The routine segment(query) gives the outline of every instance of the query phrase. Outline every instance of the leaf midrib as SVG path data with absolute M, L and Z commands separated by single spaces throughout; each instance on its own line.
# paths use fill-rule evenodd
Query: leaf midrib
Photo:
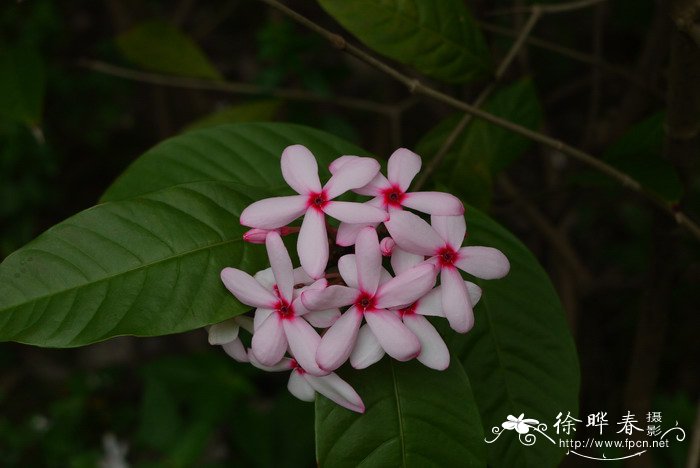
M 402 466 L 405 468 L 407 465 L 406 459 L 405 438 L 403 425 L 403 421 L 400 397 L 398 388 L 398 384 L 396 375 L 395 370 L 395 366 L 393 360 L 389 360 L 392 373 L 392 380 L 394 389 L 394 393 L 396 401 L 397 413 L 397 417 L 399 432 L 400 448 L 402 460 Z

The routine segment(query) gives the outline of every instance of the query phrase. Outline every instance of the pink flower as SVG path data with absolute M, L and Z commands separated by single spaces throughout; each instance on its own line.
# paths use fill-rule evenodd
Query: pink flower
M 279 234 L 271 231 L 266 237 L 266 246 L 275 282 L 271 288 L 266 288 L 262 283 L 241 270 L 226 267 L 221 273 L 222 280 L 229 291 L 243 303 L 257 308 L 254 329 L 252 344 L 252 351 L 262 365 L 272 365 L 280 361 L 289 347 L 299 363 L 306 371 L 315 375 L 322 375 L 326 373 L 318 367 L 315 358 L 316 351 L 321 337 L 302 316 L 308 312 L 299 298 L 294 299 L 294 275 L 291 260 Z M 260 320 L 256 319 L 261 315 L 266 315 Z
M 375 197 L 366 204 L 381 207 L 387 211 L 400 210 L 405 207 L 433 215 L 461 215 L 465 212 L 463 205 L 459 199 L 453 195 L 441 192 L 424 191 L 418 192 L 407 192 L 410 184 L 421 167 L 421 157 L 406 148 L 400 148 L 391 155 L 388 161 L 387 171 L 388 177 L 385 177 L 380 173 L 367 185 L 353 191 L 361 194 Z M 346 246 L 354 244 L 358 232 L 368 224 L 351 224 L 344 222 L 339 225 L 336 241 L 337 245 Z M 356 156 L 343 156 L 332 163 L 330 167 L 331 172 L 340 171 L 348 163 L 353 161 Z
M 221 345 L 225 352 L 236 361 L 241 362 L 247 362 L 249 361 L 247 352 L 239 336 L 241 327 L 252 334 L 253 332 L 253 323 L 251 318 L 241 315 L 213 325 L 208 328 L 208 340 L 211 345 Z
M 304 214 L 297 244 L 297 249 L 302 266 L 310 276 L 317 279 L 323 275 L 328 259 L 328 244 L 325 220 L 325 214 L 344 222 L 355 223 L 383 222 L 388 217 L 384 210 L 370 205 L 352 202 L 334 201 L 335 198 L 349 190 L 364 186 L 379 172 L 379 163 L 371 158 L 358 158 L 348 162 L 342 169 L 337 171 L 323 187 L 319 180 L 317 163 L 312 153 L 306 148 L 300 145 L 286 147 L 281 157 L 281 166 L 284 179 L 299 195 L 270 198 L 258 201 L 247 207 L 242 213 L 240 219 L 241 224 L 255 228 L 271 230 L 285 226 Z
M 271 230 L 254 228 L 247 231 L 243 236 L 243 240 L 255 244 L 264 244 L 267 234 L 272 231 L 276 231 L 282 236 L 294 233 L 299 232 L 299 228 L 284 226 L 283 227 Z
M 322 290 L 306 290 L 301 296 L 304 305 L 311 310 L 319 310 L 352 305 L 327 331 L 319 344 L 316 359 L 320 368 L 329 371 L 336 369 L 348 359 L 355 345 L 363 318 L 367 321 L 369 328 L 387 354 L 400 361 L 405 361 L 416 357 L 421 351 L 419 339 L 402 323 L 397 314 L 387 309 L 412 303 L 431 289 L 435 282 L 435 267 L 426 262 L 380 284 L 383 271 L 381 265 L 382 257 L 375 228 L 367 227 L 358 235 L 354 258 L 350 256 L 343 256 L 338 263 L 340 273 L 347 286 L 334 285 Z
M 288 390 L 295 396 L 303 401 L 313 401 L 317 392 L 339 405 L 359 413 L 364 413 L 365 407 L 361 398 L 351 386 L 334 373 L 322 376 L 312 376 L 292 358 L 283 358 L 277 363 L 271 366 L 264 365 L 257 360 L 254 354 L 250 352 L 250 362 L 255 366 L 263 370 L 274 372 L 279 371 L 292 370 L 288 384 Z
M 508 260 L 499 250 L 489 247 L 473 246 L 461 247 L 466 234 L 466 224 L 463 216 L 431 216 L 432 226 L 416 215 L 406 211 L 396 211 L 391 213 L 391 219 L 384 224 L 400 249 L 416 255 L 432 257 L 428 260 L 440 270 L 442 307 L 451 327 L 461 333 L 467 332 L 474 325 L 473 306 L 466 285 L 457 269 L 460 269 L 479 278 L 486 279 L 501 278 L 508 273 L 510 266 Z

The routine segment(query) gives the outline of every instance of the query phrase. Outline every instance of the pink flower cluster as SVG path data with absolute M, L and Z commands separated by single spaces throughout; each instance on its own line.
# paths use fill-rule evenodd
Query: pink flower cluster
M 425 316 L 445 317 L 456 332 L 465 333 L 474 325 L 473 307 L 481 297 L 480 287 L 462 279 L 459 269 L 484 280 L 506 276 L 510 263 L 499 250 L 488 247 L 461 247 L 466 234 L 463 204 L 454 196 L 439 192 L 408 192 L 409 185 L 421 168 L 421 157 L 406 149 L 399 149 L 389 158 L 387 176 L 381 175 L 379 162 L 369 157 L 341 156 L 330 165 L 331 178 L 322 187 L 315 157 L 302 145 L 287 146 L 281 157 L 282 176 L 297 195 L 264 199 L 251 204 L 241 214 L 240 223 L 253 228 L 243 236 L 246 241 L 265 244 L 271 267 L 252 275 L 234 268 L 225 268 L 220 275 L 225 286 L 240 302 L 255 308 L 254 319 L 242 315 L 209 327 L 209 343 L 221 345 L 231 357 L 269 371 L 292 370 L 288 386 L 291 393 L 304 401 L 313 401 L 316 392 L 353 411 L 364 412 L 364 405 L 357 392 L 333 372 L 348 360 L 354 369 L 363 369 L 379 361 L 386 354 L 400 361 L 415 359 L 432 369 L 445 370 L 451 358 L 443 339 Z M 296 232 L 300 268 L 295 268 L 281 237 Z M 348 191 L 373 197 L 365 203 L 340 201 L 336 198 Z M 330 246 L 334 241 L 334 251 L 354 246 L 354 251 L 329 262 Z M 252 334 L 251 348 L 247 350 L 238 335 L 241 328 Z M 337 231 L 326 222 L 326 215 L 340 221 Z M 429 223 L 405 207 L 431 216 Z M 300 229 L 287 225 L 303 215 Z M 383 267 L 383 257 L 388 257 L 393 274 Z

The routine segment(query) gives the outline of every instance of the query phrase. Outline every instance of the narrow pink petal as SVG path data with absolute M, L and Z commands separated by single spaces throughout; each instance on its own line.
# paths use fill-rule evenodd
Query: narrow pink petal
M 297 249 L 301 265 L 308 275 L 315 279 L 322 277 L 327 264 L 329 248 L 325 222 L 325 217 L 323 213 L 313 208 L 309 208 L 306 212 L 299 235 L 297 243 Z
M 346 306 L 352 304 L 357 298 L 360 293 L 357 289 L 339 285 L 332 285 L 322 290 L 307 290 L 302 293 L 301 300 L 304 306 L 311 311 L 318 310 L 324 310 Z
M 243 240 L 255 244 L 264 244 L 268 233 L 272 230 L 264 229 L 252 228 L 243 234 Z
M 287 302 L 291 302 L 293 298 L 293 290 L 295 282 L 293 275 L 293 267 L 291 259 L 283 242 L 279 233 L 273 231 L 269 233 L 266 239 L 266 245 L 268 256 L 279 293 Z
M 424 220 L 416 215 L 408 211 L 397 211 L 391 212 L 389 221 L 384 223 L 390 234 L 399 247 L 412 253 L 431 256 L 444 246 L 445 242 L 435 230 Z
M 307 381 L 316 391 L 337 404 L 355 412 L 364 413 L 365 407 L 360 397 L 354 389 L 337 375 L 333 373 L 322 377 L 317 377 L 306 374 L 303 376 Z
M 276 363 L 270 366 L 262 364 L 256 357 L 252 349 L 248 353 L 248 358 L 250 363 L 254 366 L 262 370 L 270 372 L 274 372 L 287 371 L 292 370 L 292 359 L 284 357 Z
M 222 345 L 230 342 L 234 340 L 238 337 L 240 326 L 234 317 L 225 321 L 212 325 L 208 330 L 208 342 L 212 345 Z
M 287 387 L 291 394 L 300 400 L 310 402 L 314 401 L 316 392 L 307 381 L 302 374 L 294 370 L 290 375 Z
M 422 255 L 411 253 L 398 247 L 393 249 L 391 257 L 391 265 L 395 274 L 398 275 L 416 266 L 424 261 L 425 257 Z
M 355 307 L 351 307 L 327 330 L 322 339 L 316 354 L 316 360 L 320 368 L 329 371 L 333 371 L 342 365 L 348 358 L 355 344 L 363 315 Z
M 377 308 L 389 308 L 411 304 L 424 295 L 434 286 L 436 279 L 437 272 L 434 266 L 428 263 L 424 263 L 402 273 L 381 286 L 378 290 L 376 295 L 377 299 Z
M 406 207 L 414 209 L 421 212 L 433 215 L 441 215 L 446 216 L 463 215 L 464 211 L 464 207 L 461 201 L 456 197 L 450 194 L 441 192 L 432 192 L 427 191 L 423 192 L 413 192 L 407 193 L 401 204 Z
M 362 230 L 358 235 L 355 247 L 355 252 L 357 271 L 357 276 L 359 289 L 372 295 L 376 292 L 380 279 L 382 264 L 382 258 L 377 233 L 374 228 L 369 227 Z
M 236 361 L 239 362 L 249 362 L 248 354 L 241 340 L 240 339 L 236 339 L 228 343 L 222 344 L 222 348 L 226 353 L 228 355 Z
M 467 288 L 465 283 L 457 269 L 453 267 L 443 268 L 441 272 L 441 290 L 443 311 L 450 324 L 451 328 L 460 333 L 465 333 L 473 327 L 474 323 L 474 317 L 471 303 Z
M 281 319 L 275 314 L 271 314 L 260 326 L 253 335 L 252 344 L 252 350 L 257 360 L 262 364 L 266 366 L 271 366 L 279 362 L 285 354 L 288 345 Z
M 234 268 L 225 268 L 220 272 L 221 279 L 227 289 L 241 302 L 252 307 L 272 307 L 276 302 L 276 298 L 271 292 L 267 290 L 251 276 L 247 273 Z
M 298 267 L 293 270 L 293 279 L 295 285 L 309 285 L 315 282 L 314 278 L 312 278 L 300 267 Z
M 425 317 L 415 314 L 410 314 L 403 317 L 404 324 L 414 333 L 421 343 L 421 352 L 416 359 L 431 369 L 444 370 L 449 367 L 450 359 L 450 355 L 448 349 L 440 335 L 429 321 Z
M 313 154 L 305 147 L 301 145 L 291 145 L 284 149 L 281 158 L 281 167 L 283 177 L 290 187 L 300 194 L 306 195 L 311 192 L 317 193 L 321 191 L 321 186 L 318 174 L 318 168 L 316 160 Z
M 439 234 L 446 243 L 456 250 L 460 248 L 466 234 L 466 224 L 464 216 L 437 216 L 433 215 L 431 218 L 431 223 L 433 227 Z
M 420 156 L 405 148 L 399 148 L 390 156 L 387 167 L 388 171 L 388 179 L 393 184 L 398 184 L 401 189 L 406 192 L 415 176 L 420 170 L 422 162 Z
M 346 254 L 338 259 L 338 267 L 341 277 L 347 286 L 355 289 L 359 289 L 359 284 L 357 274 L 356 254 Z
M 318 311 L 313 311 L 306 314 L 302 317 L 306 320 L 314 327 L 323 329 L 331 327 L 337 320 L 341 315 L 340 310 L 336 308 L 337 309 L 333 309 Z
M 376 197 L 380 195 L 382 191 L 391 187 L 391 185 L 385 176 L 380 173 L 376 173 L 378 174 L 366 185 L 357 189 L 354 189 L 353 192 L 363 195 L 367 196 Z
M 332 175 L 336 173 L 340 168 L 348 162 L 359 158 L 359 156 L 349 155 L 344 155 L 339 157 L 332 161 L 328 168 Z
M 364 369 L 379 361 L 383 357 L 385 353 L 379 342 L 367 323 L 360 328 L 356 344 L 350 356 L 350 362 L 353 368 L 358 369 Z
M 271 268 L 266 268 L 266 269 L 259 271 L 253 276 L 257 282 L 267 290 L 269 291 L 273 291 L 275 283 L 274 275 Z
M 429 292 L 417 300 L 414 306 L 414 312 L 421 315 L 430 316 L 445 317 L 445 315 L 442 306 L 442 290 L 439 286 L 429 291 Z
M 391 256 L 394 249 L 396 245 L 395 241 L 390 237 L 384 237 L 380 242 L 380 249 L 382 253 L 383 256 Z
M 377 223 L 386 221 L 389 216 L 385 210 L 373 206 L 367 203 L 348 202 L 340 201 L 330 201 L 323 207 L 323 211 L 332 217 L 346 223 L 363 224 L 366 226 L 371 223 Z
M 459 250 L 459 257 L 455 265 L 464 271 L 482 279 L 495 279 L 504 277 L 509 272 L 510 266 L 509 262 L 505 255 L 497 249 L 489 247 L 473 246 L 475 247 L 464 247 Z
M 387 310 L 378 310 L 364 314 L 365 318 L 371 330 L 384 350 L 392 357 L 400 361 L 407 361 L 417 356 L 421 351 L 421 345 L 418 339 L 403 323 L 396 314 Z
M 358 234 L 363 229 L 368 226 L 376 228 L 379 223 L 351 223 L 341 222 L 336 235 L 336 244 L 344 247 L 354 245 Z
M 235 318 L 236 322 L 237 321 L 241 328 L 242 328 L 251 334 L 253 333 L 254 329 L 254 323 L 253 318 L 244 315 L 240 315 Z
M 265 308 L 257 308 L 254 315 L 253 330 L 258 330 L 263 323 L 274 311 L 273 309 Z
M 349 190 L 357 189 L 366 185 L 376 176 L 380 169 L 379 163 L 372 158 L 358 157 L 358 158 L 347 161 L 336 171 L 325 185 L 324 188 L 327 192 L 328 199 L 332 199 L 344 193 Z
M 305 371 L 315 375 L 324 375 L 327 373 L 320 369 L 317 364 L 315 358 L 317 349 L 321 339 L 317 332 L 302 318 L 297 317 L 281 320 L 292 355 L 298 363 Z
M 307 197 L 302 195 L 267 198 L 253 203 L 243 210 L 240 217 L 240 223 L 245 226 L 264 229 L 275 229 L 286 225 L 298 218 L 304 213 L 307 207 Z
M 469 281 L 465 281 L 469 295 L 472 306 L 474 306 L 480 301 L 482 294 L 482 289 L 477 285 Z
M 380 286 L 384 285 L 385 284 L 389 281 L 393 279 L 393 277 L 389 271 L 382 267 L 381 269 L 380 282 Z

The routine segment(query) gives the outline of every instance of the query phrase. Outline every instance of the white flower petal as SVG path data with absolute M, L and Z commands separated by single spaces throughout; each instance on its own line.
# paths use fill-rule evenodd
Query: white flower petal
M 414 333 L 421 343 L 421 353 L 417 356 L 417 360 L 428 367 L 438 370 L 446 370 L 450 363 L 450 355 L 448 349 L 440 335 L 426 318 L 417 314 L 408 314 L 403 317 L 404 324 Z
M 341 201 L 330 201 L 323 207 L 323 211 L 331 217 L 347 223 L 360 224 L 367 226 L 374 223 L 379 223 L 387 220 L 389 216 L 385 210 L 371 205 L 367 203 L 347 202 Z
M 370 328 L 366 323 L 360 328 L 356 344 L 350 356 L 350 362 L 353 368 L 358 369 L 364 369 L 381 360 L 385 353 L 379 342 Z
M 407 211 L 400 211 L 396 210 L 390 212 L 390 219 L 384 223 L 391 236 L 399 247 L 412 253 L 428 256 L 435 255 L 437 251 L 444 247 L 445 243 L 438 233 L 425 221 L 416 215 Z
M 273 294 L 267 290 L 251 276 L 247 273 L 234 268 L 225 268 L 220 272 L 221 279 L 227 289 L 241 302 L 252 307 L 263 307 L 267 308 L 274 307 L 277 300 Z
M 466 232 L 466 224 L 464 216 L 438 216 L 434 215 L 430 217 L 432 226 L 439 234 L 446 243 L 451 246 L 454 250 L 458 250 L 462 245 Z
M 494 248 L 488 247 L 475 246 L 471 247 L 464 247 L 459 250 L 459 256 L 455 264 L 458 268 L 479 278 L 486 279 L 496 279 L 504 277 L 508 272 L 510 268 L 509 261 L 502 252 Z
M 283 319 L 282 323 L 292 356 L 296 359 L 298 363 L 305 371 L 315 375 L 324 375 L 327 373 L 319 368 L 315 358 L 317 349 L 321 339 L 317 332 L 301 317 L 292 317 L 294 318 Z
M 293 299 L 293 290 L 295 282 L 293 275 L 293 268 L 291 259 L 283 242 L 278 232 L 271 232 L 266 239 L 266 245 L 268 256 L 276 283 L 280 296 L 290 303 Z
M 288 345 L 281 319 L 275 314 L 271 314 L 260 326 L 253 335 L 252 344 L 252 350 L 258 362 L 265 366 L 272 366 L 281 360 L 285 353 Z
M 376 294 L 377 301 L 376 308 L 391 308 L 411 304 L 424 295 L 434 286 L 436 278 L 436 268 L 431 264 L 423 263 L 395 277 L 384 284 L 381 285 Z
M 374 158 L 358 157 L 357 158 L 349 160 L 340 166 L 323 188 L 326 191 L 328 199 L 333 199 L 349 190 L 357 189 L 366 185 L 376 176 L 380 168 L 379 164 Z
M 304 377 L 304 376 L 295 370 L 290 375 L 287 387 L 291 394 L 303 401 L 312 402 L 315 398 L 315 391 Z
M 316 160 L 313 154 L 305 147 L 301 145 L 291 145 L 284 149 L 281 158 L 281 168 L 283 177 L 292 189 L 301 194 L 317 193 L 322 190 L 318 174 L 318 168 Z
M 396 184 L 400 187 L 402 191 L 406 192 L 415 176 L 420 170 L 422 162 L 420 156 L 405 148 L 399 148 L 391 155 L 388 161 L 387 171 L 388 179 L 392 184 Z
M 374 228 L 369 227 L 362 230 L 358 235 L 355 247 L 355 256 L 357 272 L 357 281 L 360 290 L 373 296 L 378 287 L 381 273 L 382 263 L 382 258 L 377 234 Z
M 309 208 L 306 212 L 297 241 L 297 249 L 301 265 L 307 274 L 312 278 L 317 279 L 323 276 L 328 260 L 329 250 L 324 213 L 313 208 Z
M 396 246 L 392 251 L 391 258 L 391 265 L 396 275 L 398 275 L 414 267 L 423 262 L 425 258 L 423 255 L 411 253 Z
M 363 315 L 355 307 L 351 307 L 327 330 L 322 339 L 317 351 L 316 360 L 320 368 L 329 371 L 333 371 L 342 365 L 348 358 L 355 344 Z
M 424 191 L 420 192 L 414 192 L 406 193 L 401 203 L 403 206 L 425 213 L 433 215 L 441 215 L 446 216 L 463 215 L 464 211 L 464 207 L 461 201 L 456 197 L 448 193 L 429 191 Z
M 234 340 L 238 337 L 240 326 L 236 318 L 232 318 L 225 321 L 212 325 L 208 330 L 208 340 L 210 345 L 222 345 L 230 342 Z
M 290 223 L 302 215 L 307 210 L 307 197 L 302 195 L 295 195 L 293 196 L 274 197 L 257 201 L 245 208 L 240 216 L 240 223 L 245 226 L 263 229 L 274 229 L 282 227 Z
M 402 361 L 406 361 L 414 358 L 420 353 L 421 349 L 420 341 L 418 339 L 394 313 L 387 310 L 377 310 L 371 312 L 365 313 L 365 319 L 376 338 L 385 352 L 395 359 Z
M 360 397 L 354 389 L 337 375 L 333 373 L 326 376 L 320 377 L 312 376 L 304 373 L 304 377 L 307 381 L 316 391 L 337 404 L 353 411 L 360 413 L 364 413 L 365 407 Z
M 466 285 L 457 269 L 453 267 L 442 268 L 440 277 L 441 281 L 442 308 L 452 328 L 459 333 L 465 333 L 473 327 L 474 323 L 474 317 L 472 307 Z

